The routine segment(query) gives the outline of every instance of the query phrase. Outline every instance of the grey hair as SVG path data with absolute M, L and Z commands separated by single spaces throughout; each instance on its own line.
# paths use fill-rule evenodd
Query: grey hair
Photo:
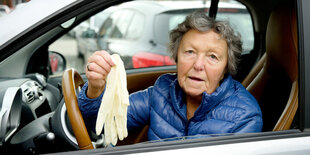
M 181 23 L 174 29 L 170 32 L 170 40 L 168 46 L 168 51 L 171 55 L 172 59 L 176 62 L 177 62 L 177 55 L 179 46 L 181 41 L 184 34 L 190 30 L 193 29 L 197 30 L 201 32 L 204 32 L 212 30 L 216 33 L 220 35 L 227 43 L 228 47 L 228 61 L 227 70 L 231 75 L 235 75 L 237 72 L 237 66 L 239 62 L 239 57 L 241 56 L 242 50 L 242 46 L 241 37 L 239 33 L 235 33 L 227 21 L 217 21 L 212 18 L 207 16 L 205 13 L 196 11 L 186 17 L 185 21 Z

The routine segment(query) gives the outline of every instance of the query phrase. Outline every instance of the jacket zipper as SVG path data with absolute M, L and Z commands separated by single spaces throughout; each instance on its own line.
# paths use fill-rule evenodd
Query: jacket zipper
M 189 126 L 188 128 L 190 122 L 192 119 L 192 118 L 188 120 L 186 118 L 185 125 L 185 129 L 184 133 L 185 131 L 185 135 L 182 139 L 184 140 L 188 138 L 185 137 L 190 136 L 188 134 L 188 130 Z
M 181 139 L 186 139 L 186 136 L 188 136 L 188 123 L 189 125 L 188 120 L 186 120 L 185 127 L 185 136 Z

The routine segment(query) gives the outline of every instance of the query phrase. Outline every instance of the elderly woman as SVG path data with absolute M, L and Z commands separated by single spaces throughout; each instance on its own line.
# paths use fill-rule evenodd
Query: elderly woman
M 259 132 L 262 128 L 262 115 L 257 102 L 253 96 L 238 82 L 233 79 L 231 75 L 236 73 L 238 58 L 242 51 L 240 37 L 236 35 L 230 26 L 225 22 L 218 22 L 208 17 L 203 13 L 195 12 L 187 17 L 186 20 L 170 33 L 170 41 L 168 49 L 176 63 L 177 67 L 177 74 L 166 74 L 159 77 L 153 86 L 130 95 L 130 106 L 128 107 L 127 122 L 128 130 L 149 124 L 148 137 L 149 140 L 155 140 L 188 136 L 200 136 L 214 134 Z M 104 51 L 97 51 L 88 60 L 90 64 L 86 70 L 86 74 L 88 81 L 83 87 L 78 97 L 79 106 L 87 126 L 94 129 L 98 111 L 104 91 L 106 79 L 107 75 L 114 64 L 109 54 Z

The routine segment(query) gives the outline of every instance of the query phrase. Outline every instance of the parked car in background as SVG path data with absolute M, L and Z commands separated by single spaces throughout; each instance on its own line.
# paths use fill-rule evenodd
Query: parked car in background
M 50 153 L 59 154 L 157 154 L 235 154 L 310 154 L 310 34 L 310 0 L 222 0 L 198 1 L 206 13 L 213 18 L 233 20 L 235 29 L 239 29 L 244 41 L 244 52 L 241 57 L 238 72 L 234 78 L 241 82 L 255 97 L 263 113 L 263 131 L 258 133 L 244 133 L 236 134 L 232 133 L 217 135 L 210 134 L 200 135 L 206 137 L 198 139 L 192 139 L 188 136 L 154 142 L 147 141 L 147 126 L 129 132 L 128 137 L 113 147 L 104 147 L 104 140 L 101 135 L 97 136 L 92 131 L 85 129 L 84 121 L 78 122 L 73 118 L 82 119 L 78 108 L 73 109 L 71 105 L 77 107 L 75 95 L 87 79 L 77 51 L 77 41 L 71 37 L 67 37 L 68 33 L 78 25 L 100 12 L 112 6 L 118 7 L 124 4 L 133 4 L 118 0 L 109 1 L 99 0 L 33 0 L 28 2 L 22 7 L 0 18 L 0 155 L 19 154 L 46 154 Z M 147 8 L 147 11 L 138 13 L 154 12 L 167 9 L 151 19 L 166 22 L 139 23 L 128 28 L 134 30 L 135 34 L 129 37 L 141 36 L 145 33 L 152 34 L 153 43 L 148 43 L 150 48 L 141 56 L 133 52 L 132 57 L 142 58 L 153 60 L 155 55 L 165 56 L 164 40 L 160 40 L 159 32 L 167 32 L 185 17 L 175 18 L 171 14 L 180 15 L 176 8 L 181 2 L 169 2 L 169 5 L 176 9 L 168 9 L 160 4 Z M 167 73 L 176 73 L 176 65 L 156 66 L 152 67 L 136 68 L 127 68 L 127 88 L 130 93 L 145 89 L 153 85 L 158 76 Z M 122 20 L 122 26 L 118 26 L 119 19 L 115 22 L 120 31 L 112 29 L 97 33 L 102 36 L 99 40 L 103 41 L 106 33 L 116 37 L 124 37 L 128 35 L 121 29 L 132 23 L 135 19 Z M 113 41 L 120 41 L 109 48 L 114 49 L 122 47 L 121 38 L 110 40 L 110 47 Z M 250 17 L 247 26 L 242 27 L 245 9 Z M 196 11 L 197 7 L 192 6 L 193 1 L 187 1 L 191 4 L 182 13 L 192 9 Z M 161 53 L 151 53 L 157 46 L 162 48 Z M 135 45 L 136 49 L 146 46 L 144 41 Z M 121 55 L 129 55 L 125 49 L 118 49 Z M 220 7 L 223 3 L 229 3 L 229 8 Z M 127 16 L 135 13 L 121 14 L 121 9 L 119 17 Z M 162 29 L 156 31 L 152 24 Z M 91 147 L 96 148 L 91 150 L 82 150 Z M 170 27 L 162 26 L 171 23 Z M 71 93 L 66 91 L 69 86 Z M 71 111 L 75 115 L 68 115 Z M 248 39 L 252 34 L 254 38 Z M 184 4 L 179 6 L 184 9 Z M 136 9 L 124 10 L 131 11 Z
M 108 17 L 100 28 L 98 33 L 91 28 L 80 36 L 83 38 L 78 40 L 78 48 L 85 56 L 85 61 L 94 51 L 103 49 L 109 51 L 111 54 L 116 53 L 120 54 L 125 64 L 125 68 L 139 68 L 155 66 L 175 65 L 167 52 L 167 46 L 169 38 L 169 32 L 185 19 L 187 15 L 194 11 L 202 11 L 208 14 L 210 3 L 209 1 L 204 4 L 202 1 L 194 1 L 190 2 L 180 1 L 135 1 L 119 5 Z M 244 6 L 236 3 L 221 2 L 219 5 L 218 17 L 229 21 L 233 26 L 243 37 L 244 53 L 249 53 L 249 51 L 253 49 L 254 41 L 253 30 L 251 20 L 249 14 Z
M 81 23 L 68 33 L 76 39 L 78 52 L 79 57 L 85 58 L 85 62 L 88 57 L 90 53 L 92 53 L 97 50 L 98 50 L 96 42 L 96 38 L 98 33 L 101 26 L 111 13 L 117 7 L 113 6 L 100 12 Z

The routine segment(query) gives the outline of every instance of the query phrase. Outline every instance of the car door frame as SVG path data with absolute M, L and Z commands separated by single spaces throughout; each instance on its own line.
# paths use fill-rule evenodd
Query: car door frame
M 310 5 L 310 1 L 306 0 L 297 0 L 298 29 L 299 49 L 299 88 L 300 96 L 299 94 L 300 114 L 300 129 L 294 129 L 286 131 L 270 132 L 260 133 L 244 134 L 240 135 L 217 137 L 212 137 L 205 139 L 184 140 L 167 142 L 152 143 L 148 143 L 125 146 L 106 148 L 98 149 L 94 150 L 82 151 L 62 152 L 61 154 L 93 154 L 104 153 L 108 154 L 125 153 L 144 153 L 156 151 L 165 151 L 169 153 L 174 153 L 170 151 L 186 151 L 183 149 L 198 149 L 198 151 L 209 151 L 208 149 L 214 146 L 224 147 L 220 149 L 222 149 L 231 144 L 239 144 L 242 148 L 243 144 L 255 142 L 262 142 L 271 141 L 271 140 L 275 143 L 283 141 L 289 142 L 291 140 L 301 140 L 298 138 L 304 138 L 304 145 L 310 148 L 310 139 L 309 141 L 310 133 L 310 112 L 310 96 L 307 94 L 310 94 L 310 65 L 306 65 L 310 63 L 310 52 L 305 52 L 310 50 L 310 30 L 306 28 L 310 27 L 310 19 L 305 16 L 310 14 L 310 10 L 306 8 Z M 63 17 L 61 20 L 65 21 Z M 257 149 L 260 147 L 257 145 Z M 270 145 L 269 148 L 273 148 Z M 94 1 L 93 5 L 96 3 Z M 27 39 L 31 40 L 32 38 Z M 46 29 L 43 31 L 47 31 Z M 43 29 L 40 33 L 42 33 Z M 9 50 L 13 50 L 13 48 Z M 192 150 L 193 152 L 196 150 Z
M 237 135 L 226 137 L 227 136 L 219 137 L 212 137 L 205 139 L 184 140 L 167 142 L 151 143 L 138 144 L 129 146 L 124 146 L 89 150 L 85 152 L 81 151 L 74 152 L 69 153 L 78 154 L 86 153 L 91 154 L 106 153 L 104 154 L 126 153 L 142 153 L 146 154 L 150 153 L 154 154 L 157 153 L 164 154 L 185 153 L 204 152 L 220 154 L 228 153 L 232 154 L 253 153 L 266 153 L 273 154 L 288 153 L 292 154 L 301 153 L 310 153 L 310 148 L 310 96 L 306 94 L 310 94 L 310 64 L 310 52 L 305 52 L 310 50 L 310 28 L 310 19 L 306 16 L 310 14 L 310 10 L 306 8 L 310 5 L 310 1 L 306 0 L 297 0 L 298 37 L 299 43 L 298 41 L 299 52 L 298 56 L 299 60 L 299 107 L 299 120 L 300 128 L 283 131 L 257 133 Z

